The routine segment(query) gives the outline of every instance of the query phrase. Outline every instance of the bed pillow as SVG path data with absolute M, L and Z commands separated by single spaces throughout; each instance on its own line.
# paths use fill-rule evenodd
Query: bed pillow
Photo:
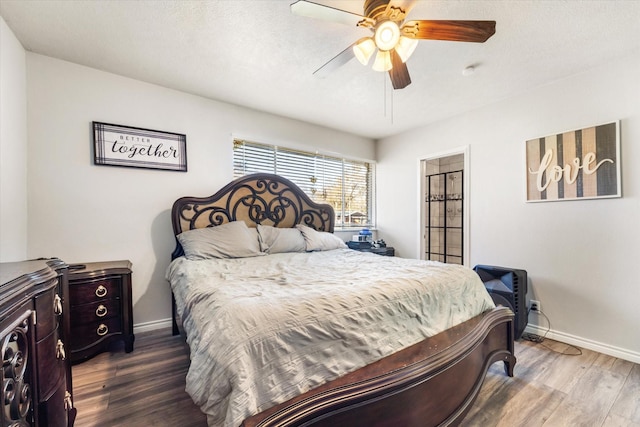
M 271 254 L 293 252 L 305 252 L 306 248 L 305 239 L 299 230 L 294 228 L 278 228 L 270 226 L 257 225 L 258 234 L 260 245 L 262 251 Z
M 348 248 L 343 240 L 331 233 L 325 232 L 320 232 L 301 224 L 296 225 L 296 227 L 301 232 L 304 237 L 307 252 L 308 251 L 321 251 L 344 248 Z
M 222 225 L 185 231 L 177 236 L 178 240 L 182 246 L 187 259 L 192 260 L 199 260 L 213 258 L 239 258 L 265 255 L 261 252 L 256 229 L 247 227 L 244 221 L 234 221 Z

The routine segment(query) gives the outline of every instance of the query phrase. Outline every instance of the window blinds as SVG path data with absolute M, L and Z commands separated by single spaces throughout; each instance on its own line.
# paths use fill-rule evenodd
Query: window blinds
M 235 139 L 233 145 L 233 160 L 234 178 L 253 173 L 274 173 L 290 180 L 296 184 L 315 202 L 331 204 L 336 213 L 336 227 L 373 227 L 373 184 L 375 168 L 373 163 L 353 160 L 265 144 Z

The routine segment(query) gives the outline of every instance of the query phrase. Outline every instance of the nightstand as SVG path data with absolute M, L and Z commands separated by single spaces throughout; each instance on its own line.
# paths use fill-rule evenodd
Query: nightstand
M 121 261 L 100 262 L 81 264 L 72 264 L 69 268 L 69 290 L 71 334 L 70 340 L 71 352 L 70 358 L 72 363 L 78 363 L 108 350 L 110 344 L 115 341 L 123 341 L 126 353 L 133 351 L 133 345 L 134 341 L 131 294 L 131 263 L 126 260 Z
M 357 250 L 363 252 L 371 252 L 379 255 L 388 256 L 395 256 L 395 249 L 389 246 L 383 247 L 379 247 L 377 248 L 363 242 L 358 242 L 348 241 L 347 244 L 350 249 Z

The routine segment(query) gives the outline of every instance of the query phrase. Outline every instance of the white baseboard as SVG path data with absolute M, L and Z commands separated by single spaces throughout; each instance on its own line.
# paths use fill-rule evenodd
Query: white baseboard
M 134 331 L 134 335 L 138 333 L 146 332 L 166 328 L 172 328 L 172 318 L 167 319 L 163 319 L 147 322 L 136 324 L 135 323 L 133 327 Z
M 576 336 L 559 331 L 549 330 L 548 333 L 546 328 L 542 328 L 536 325 L 529 324 L 525 329 L 524 332 L 547 337 L 547 338 L 568 344 L 574 345 L 583 348 L 636 363 L 640 363 L 640 353 L 602 343 Z

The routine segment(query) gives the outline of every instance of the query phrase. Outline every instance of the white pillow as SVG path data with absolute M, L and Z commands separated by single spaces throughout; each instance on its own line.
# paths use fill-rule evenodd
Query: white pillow
M 304 237 L 307 251 L 323 251 L 343 248 L 347 248 L 347 246 L 343 240 L 331 233 L 325 232 L 320 232 L 301 224 L 296 225 L 296 227 L 301 232 Z
M 213 258 L 238 258 L 265 255 L 260 249 L 257 233 L 255 229 L 247 227 L 244 221 L 236 221 L 217 226 L 188 230 L 178 235 L 177 238 L 183 248 L 186 258 L 190 260 L 199 260 Z
M 278 228 L 270 226 L 257 225 L 257 228 L 260 245 L 262 251 L 270 254 L 292 252 L 305 252 L 306 249 L 305 240 L 303 236 L 299 230 L 294 228 Z

